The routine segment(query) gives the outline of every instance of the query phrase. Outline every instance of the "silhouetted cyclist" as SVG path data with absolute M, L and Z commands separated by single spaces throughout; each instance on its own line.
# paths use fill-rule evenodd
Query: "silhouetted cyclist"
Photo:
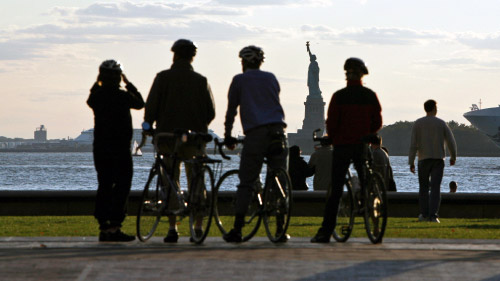
M 352 160 L 363 186 L 364 177 L 364 173 L 362 168 L 365 145 L 361 142 L 361 138 L 370 134 L 376 133 L 382 126 L 381 106 L 375 93 L 371 90 L 363 86 L 361 80 L 364 75 L 368 74 L 368 70 L 363 61 L 358 58 L 350 58 L 345 61 L 344 68 L 348 86 L 334 93 L 330 102 L 326 124 L 328 136 L 331 138 L 334 146 L 333 154 L 332 173 L 332 191 L 327 198 L 322 225 L 315 236 L 310 241 L 314 243 L 328 243 L 335 227 L 339 201 L 342 195 L 347 171 Z
M 241 122 L 245 136 L 244 144 L 241 154 L 239 173 L 240 182 L 237 189 L 234 228 L 222 238 L 228 242 L 242 242 L 241 230 L 244 225 L 244 220 L 252 195 L 254 185 L 259 178 L 264 158 L 267 157 L 269 167 L 274 168 L 282 167 L 286 170 L 287 154 L 286 143 L 284 131 L 286 124 L 284 120 L 284 113 L 279 98 L 280 86 L 275 76 L 269 72 L 261 71 L 260 67 L 264 59 L 264 53 L 261 48 L 254 46 L 247 46 L 240 51 L 239 55 L 244 73 L 234 76 L 228 92 L 228 104 L 225 121 L 225 141 L 228 148 L 234 149 L 234 139 L 231 134 L 235 117 L 239 106 Z
M 159 72 L 154 81 L 146 103 L 144 121 L 151 126 L 155 123 L 157 132 L 173 132 L 177 129 L 189 130 L 200 133 L 207 133 L 209 125 L 215 116 L 215 108 L 210 87 L 205 77 L 194 71 L 191 64 L 196 53 L 197 48 L 191 40 L 179 39 L 173 45 L 171 50 L 174 54 L 173 63 L 170 69 Z M 205 154 L 205 146 L 195 145 L 186 142 L 177 149 L 178 156 L 182 159 L 188 159 Z M 169 243 L 178 241 L 178 235 L 176 223 L 176 216 L 172 215 L 169 219 L 170 228 L 163 242 Z M 160 153 L 165 154 L 173 154 L 175 141 L 173 142 L 160 145 Z M 191 178 L 192 168 L 190 163 L 184 163 L 188 180 L 188 187 Z M 180 165 L 178 161 L 174 171 L 174 179 L 179 183 Z M 172 157 L 166 157 L 165 162 L 169 172 L 173 164 Z M 169 202 L 173 205 L 177 202 Z

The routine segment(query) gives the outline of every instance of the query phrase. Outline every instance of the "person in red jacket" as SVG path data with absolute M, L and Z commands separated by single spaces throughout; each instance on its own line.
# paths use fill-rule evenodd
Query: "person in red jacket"
M 368 69 L 362 60 L 358 58 L 350 58 L 345 61 L 344 67 L 347 83 L 346 87 L 334 93 L 330 102 L 327 115 L 326 126 L 328 135 L 332 140 L 334 146 L 332 172 L 332 191 L 327 198 L 322 225 L 315 236 L 311 240 L 312 243 L 328 243 L 335 227 L 339 201 L 342 196 L 343 188 L 347 171 L 352 160 L 363 185 L 364 175 L 362 170 L 364 145 L 361 140 L 362 137 L 376 133 L 382 126 L 381 107 L 376 94 L 371 89 L 367 88 L 362 85 L 362 77 L 368 74 Z

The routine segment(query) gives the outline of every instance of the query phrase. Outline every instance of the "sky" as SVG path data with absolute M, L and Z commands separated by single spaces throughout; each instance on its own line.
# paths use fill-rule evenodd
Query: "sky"
M 100 63 L 107 59 L 116 59 L 122 63 L 126 75 L 146 99 L 156 73 L 169 68 L 172 62 L 171 44 L 180 38 L 192 39 L 199 48 L 192 67 L 208 79 L 216 102 L 216 118 L 209 127 L 222 136 L 229 84 L 233 76 L 242 71 L 237 52 L 244 46 L 255 45 L 262 47 L 266 57 L 262 70 L 274 72 L 281 86 L 280 98 L 290 133 L 302 127 L 305 100 L 308 93 L 307 72 L 309 61 L 305 43 L 310 40 L 312 53 L 316 55 L 320 70 L 320 88 L 327 107 L 333 93 L 345 85 L 343 63 L 349 56 L 364 59 L 371 73 L 363 79 L 363 84 L 376 92 L 382 105 L 384 124 L 389 125 L 401 120 L 412 121 L 424 115 L 423 104 L 430 97 L 438 102 L 438 118 L 469 124 L 462 116 L 472 104 L 481 101 L 482 108 L 495 107 L 500 103 L 496 82 L 500 77 L 500 1 L 424 0 L 341 0 L 337 1 L 315 0 L 279 0 L 129 1 L 6 0 L 0 2 L 0 136 L 33 138 L 33 130 L 43 124 L 47 129 L 49 139 L 76 138 L 82 130 L 93 128 L 93 113 L 86 103 L 90 88 L 95 81 Z M 144 112 L 133 110 L 133 127 L 140 128 Z M 242 134 L 241 127 L 236 123 L 234 134 Z

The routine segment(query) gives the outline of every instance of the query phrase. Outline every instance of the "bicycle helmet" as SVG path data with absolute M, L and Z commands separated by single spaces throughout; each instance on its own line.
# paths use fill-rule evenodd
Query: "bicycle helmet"
M 253 46 L 255 45 L 249 45 L 251 46 L 244 47 L 239 53 L 239 57 L 243 60 L 252 63 L 262 63 L 265 59 L 263 50 L 259 47 Z
M 111 60 L 107 60 L 103 62 L 102 63 L 99 68 L 99 71 L 102 72 L 102 71 L 111 72 L 121 73 L 122 71 L 121 63 L 119 61 Z
M 194 57 L 196 54 L 197 47 L 196 46 L 192 41 L 185 39 L 180 39 L 175 42 L 171 48 L 171 51 L 184 57 Z
M 346 60 L 344 66 L 344 70 L 353 69 L 357 69 L 361 70 L 363 74 L 367 74 L 369 73 L 367 68 L 364 62 L 360 59 L 359 58 L 351 57 Z

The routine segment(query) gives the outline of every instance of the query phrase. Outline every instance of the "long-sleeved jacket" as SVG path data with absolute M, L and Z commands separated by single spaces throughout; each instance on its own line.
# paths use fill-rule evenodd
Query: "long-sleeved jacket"
M 347 86 L 334 94 L 329 105 L 326 123 L 328 135 L 333 141 L 333 145 L 352 144 L 361 143 L 361 138 L 367 135 L 376 133 L 380 129 L 382 125 L 381 106 L 375 93 L 371 90 L 361 85 L 361 81 L 349 81 Z
M 144 120 L 152 125 L 156 121 L 156 129 L 161 132 L 171 132 L 175 129 L 185 129 L 204 133 L 208 133 L 208 126 L 215 116 L 215 107 L 211 90 L 206 78 L 193 70 L 192 66 L 188 60 L 178 60 L 172 64 L 170 69 L 158 73 L 154 81 L 146 103 Z
M 133 84 L 129 83 L 126 87 L 127 91 L 122 90 L 117 87 L 99 86 L 96 82 L 91 90 L 87 103 L 93 110 L 95 118 L 94 133 L 94 141 L 93 143 L 94 151 L 106 151 L 110 152 L 130 150 L 132 137 L 133 133 L 132 120 L 130 109 L 140 109 L 144 107 L 144 102 L 142 97 Z

